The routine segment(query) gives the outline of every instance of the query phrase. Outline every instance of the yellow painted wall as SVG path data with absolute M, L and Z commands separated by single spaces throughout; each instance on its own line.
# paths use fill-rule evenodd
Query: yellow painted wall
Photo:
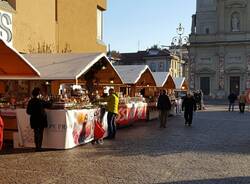
M 40 43 L 40 50 L 43 45 L 47 45 L 50 49 L 55 50 L 55 17 L 54 13 L 55 9 L 55 4 L 53 0 L 16 0 L 16 11 L 13 15 L 13 46 L 20 52 L 26 52 L 28 53 L 37 51 Z
M 57 40 L 59 44 L 59 51 L 66 50 L 72 50 L 72 52 L 106 52 L 106 46 L 102 43 L 98 42 L 97 37 L 97 7 L 100 7 L 102 9 L 106 9 L 106 0 L 67 0 L 61 1 L 63 0 L 58 0 L 58 19 L 57 30 L 58 28 L 57 36 Z
M 61 52 L 63 51 L 75 53 L 82 52 L 106 52 L 106 46 L 104 43 L 97 41 L 97 7 L 105 11 L 106 7 L 106 0 L 57 0 L 57 7 L 56 4 L 56 0 L 8 0 L 11 5 L 15 10 L 15 12 L 11 12 L 13 17 L 13 47 L 15 48 L 20 52 L 30 53 L 33 52 Z M 57 22 L 56 19 L 56 6 L 57 8 Z

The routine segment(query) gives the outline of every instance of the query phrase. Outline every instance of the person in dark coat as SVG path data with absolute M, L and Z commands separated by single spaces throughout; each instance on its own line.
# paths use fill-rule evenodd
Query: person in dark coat
M 171 103 L 168 96 L 167 97 L 166 92 L 167 91 L 163 90 L 158 99 L 157 108 L 159 111 L 160 127 L 161 128 L 166 128 L 167 119 L 168 117 L 169 111 L 171 108 Z
M 38 98 L 38 97 L 40 94 L 40 89 L 38 88 L 34 88 L 32 92 L 32 94 L 33 98 L 28 102 L 28 105 L 26 111 L 30 116 L 30 125 L 31 127 L 34 131 L 34 138 L 36 149 L 36 151 L 40 151 L 41 150 L 43 137 L 44 128 L 48 128 L 46 127 L 48 126 L 46 113 L 44 108 L 48 108 L 50 105 L 50 103 L 48 103 L 43 100 Z
M 234 111 L 234 107 L 236 99 L 237 99 L 237 95 L 234 93 L 230 93 L 229 97 L 228 95 L 229 105 L 228 109 L 229 113 L 231 110 Z
M 184 110 L 185 125 L 191 126 L 193 118 L 193 112 L 196 111 L 197 107 L 196 109 L 196 102 L 194 98 L 191 94 L 192 93 L 188 93 L 186 97 L 184 99 L 182 105 L 182 110 Z

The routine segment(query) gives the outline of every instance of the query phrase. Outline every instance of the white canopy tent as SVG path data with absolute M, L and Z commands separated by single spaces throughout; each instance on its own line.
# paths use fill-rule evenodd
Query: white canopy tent
M 177 78 L 173 78 L 174 82 L 176 86 L 176 90 L 187 90 L 188 88 L 188 87 L 185 77 L 179 77 Z
M 157 87 L 164 88 L 175 89 L 176 87 L 172 77 L 169 72 L 154 72 L 152 73 L 156 82 L 157 86 Z

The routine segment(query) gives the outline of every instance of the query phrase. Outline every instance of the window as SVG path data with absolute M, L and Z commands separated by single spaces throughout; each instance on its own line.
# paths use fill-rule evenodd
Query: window
M 164 71 L 164 63 L 162 62 L 161 61 L 158 65 L 159 71 L 162 72 Z
M 57 23 L 58 19 L 58 4 L 57 0 L 55 0 L 55 20 Z
M 154 63 L 150 63 L 150 68 L 152 72 L 156 72 L 156 64 Z
M 206 34 L 209 34 L 210 32 L 209 28 L 206 28 L 205 31 Z
M 103 11 L 101 9 L 97 8 L 97 38 L 98 40 L 102 40 L 103 38 Z

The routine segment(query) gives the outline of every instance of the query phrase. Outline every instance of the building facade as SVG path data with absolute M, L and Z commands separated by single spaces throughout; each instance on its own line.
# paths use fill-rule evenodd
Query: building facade
M 4 16 L 1 20 L 7 24 L 11 25 L 12 41 L 12 46 L 20 52 L 29 53 L 53 53 L 72 52 L 76 53 L 83 52 L 106 52 L 106 47 L 102 40 L 103 29 L 103 19 L 102 15 L 106 8 L 106 0 L 75 0 L 73 1 L 65 0 L 5 0 L 0 1 L 0 14 L 11 14 L 12 20 L 8 22 Z M 5 30 L 2 30 L 3 34 L 7 34 Z
M 196 13 L 192 18 L 192 29 L 190 37 L 190 46 L 189 50 L 190 58 L 190 64 L 189 62 L 190 72 L 189 81 L 191 89 L 202 89 L 204 95 L 214 98 L 225 98 L 231 92 L 238 94 L 250 88 L 250 23 L 250 0 L 197 0 L 197 6 Z
M 169 50 L 156 48 L 152 48 L 145 51 L 139 51 L 135 53 L 121 53 L 121 57 L 119 61 L 115 63 L 118 65 L 148 65 L 152 72 L 168 72 L 170 73 L 172 77 L 182 77 L 182 70 L 181 63 L 179 57 L 172 55 Z

